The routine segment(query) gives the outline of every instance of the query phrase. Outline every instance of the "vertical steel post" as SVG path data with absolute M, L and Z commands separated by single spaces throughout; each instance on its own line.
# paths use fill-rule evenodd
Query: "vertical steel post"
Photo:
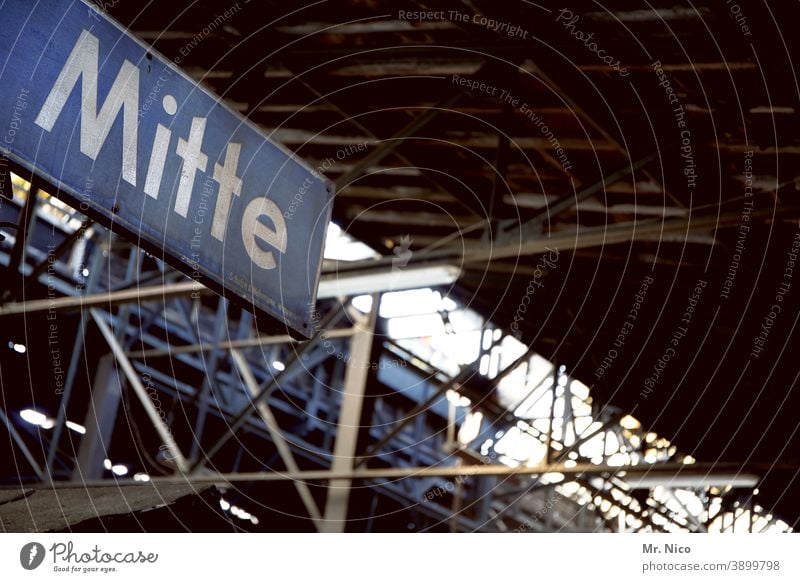
M 77 460 L 73 474 L 73 480 L 78 481 L 98 480 L 102 478 L 104 469 L 103 463 L 108 456 L 114 426 L 121 396 L 120 380 L 113 359 L 109 354 L 100 359 L 94 381 L 91 398 L 84 423 L 86 432 L 81 440 Z
M 370 356 L 379 306 L 380 295 L 374 293 L 371 310 L 364 325 L 356 324 L 357 329 L 351 339 L 350 351 L 344 378 L 344 387 L 341 403 L 331 469 L 333 472 L 353 470 L 354 466 L 358 434 L 360 426 L 362 407 L 370 365 Z M 350 479 L 334 479 L 330 481 L 322 531 L 331 532 L 343 532 L 345 528 L 351 484 Z
M 87 322 L 85 313 L 81 312 L 79 325 L 75 335 L 73 347 L 61 397 L 52 439 L 48 450 L 45 469 L 48 479 L 52 482 L 52 472 L 57 450 L 66 421 L 66 411 L 71 398 L 79 363 L 79 359 L 82 353 Z M 104 244 L 98 244 L 92 254 L 92 258 L 89 266 L 90 270 L 88 280 L 83 292 L 85 294 L 94 292 L 103 255 Z
M 234 418 L 230 423 L 228 429 L 218 441 L 199 458 L 191 464 L 190 471 L 194 472 L 198 470 L 216 454 L 236 433 L 249 418 L 252 413 L 253 407 L 269 396 L 273 389 L 281 384 L 279 383 L 290 375 L 301 360 L 302 355 L 311 351 L 320 342 L 324 340 L 327 329 L 334 326 L 340 320 L 344 313 L 344 308 L 340 307 L 331 312 L 321 323 L 311 339 L 296 350 L 285 362 L 285 370 L 271 381 L 260 387 L 259 393 L 251 398 L 251 402 L 246 405 Z
M 457 533 L 459 530 L 459 520 L 462 504 L 462 492 L 463 476 L 459 476 L 454 479 L 455 485 L 453 488 L 451 510 L 449 529 L 450 533 Z M 455 463 L 455 467 L 462 466 L 462 458 L 457 458 Z
M 551 464 L 553 457 L 552 451 L 553 437 L 553 430 L 555 410 L 555 406 L 557 395 L 557 391 L 560 374 L 558 364 L 554 364 L 552 396 L 549 419 L 549 423 L 547 436 L 546 463 Z M 563 429 L 562 431 L 562 437 L 563 435 Z

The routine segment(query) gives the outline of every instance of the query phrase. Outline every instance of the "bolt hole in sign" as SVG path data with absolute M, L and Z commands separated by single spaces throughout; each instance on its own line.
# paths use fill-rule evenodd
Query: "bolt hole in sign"
M 330 219 L 333 185 L 286 149 L 273 142 L 252 124 L 92 5 L 78 0 L 7 0 L 0 5 L 0 133 L 0 153 L 52 185 L 56 195 L 213 290 L 254 311 L 261 329 L 287 332 L 298 338 L 310 337 L 313 328 L 310 316 L 318 287 L 326 229 Z

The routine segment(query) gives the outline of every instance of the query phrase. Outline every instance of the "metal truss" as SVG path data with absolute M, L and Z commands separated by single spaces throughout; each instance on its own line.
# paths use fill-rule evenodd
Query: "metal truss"
M 79 227 L 64 231 L 54 253 L 30 243 L 31 233 L 50 211 L 67 211 L 37 198 L 34 184 L 19 212 L 18 234 L 4 260 L 20 278 L 6 290 L 0 318 L 80 310 L 80 318 L 52 431 L 39 456 L 6 412 L 0 413 L 14 446 L 33 468 L 34 476 L 18 478 L 41 487 L 107 484 L 102 467 L 118 430 L 114 419 L 132 393 L 148 420 L 135 431 L 157 437 L 140 443 L 141 472 L 155 465 L 162 474 L 148 479 L 154 483 L 213 483 L 228 488 L 288 479 L 317 531 L 345 531 L 355 482 L 367 485 L 372 494 L 401 504 L 423 518 L 431 528 L 444 524 L 453 531 L 509 531 L 678 530 L 705 531 L 716 518 L 726 530 L 746 513 L 744 508 L 733 510 L 730 525 L 724 511 L 711 509 L 726 493 L 712 490 L 720 480 L 757 480 L 760 466 L 744 475 L 738 466 L 686 464 L 668 446 L 654 462 L 613 463 L 604 443 L 600 460 L 581 452 L 593 439 L 615 437 L 630 455 L 645 456 L 646 436 L 624 428 L 621 411 L 607 409 L 582 431 L 577 429 L 570 378 L 555 364 L 551 376 L 531 386 L 527 396 L 549 399 L 549 418 L 521 418 L 514 407 L 501 407 L 492 396 L 499 385 L 533 357 L 529 349 L 491 377 L 479 371 L 477 361 L 450 375 L 378 333 L 380 295 L 373 296 L 369 313 L 360 313 L 345 297 L 320 303 L 321 320 L 312 339 L 300 345 L 287 335 L 262 336 L 248 311 L 236 310 L 195 282 L 189 281 L 73 213 Z M 61 447 L 79 367 L 93 361 L 94 377 L 78 451 Z M 520 430 L 547 449 L 542 461 L 531 464 L 509 461 L 485 446 L 490 436 Z M 481 433 L 469 443 L 456 445 L 453 436 L 467 415 L 446 409 L 449 393 L 471 396 L 470 412 L 482 412 Z M 664 483 L 657 495 L 633 495 L 638 482 L 658 478 Z M 58 290 L 60 296 L 26 301 L 26 295 L 36 284 Z M 690 509 L 678 491 L 694 490 L 705 507 L 701 513 Z M 254 458 L 263 467 L 258 471 L 240 469 L 242 453 Z M 88 328 L 99 331 L 103 345 L 85 341 Z M 136 480 L 117 480 L 120 486 L 138 487 Z M 76 254 L 87 268 L 76 274 Z M 489 351 L 505 337 L 502 333 L 489 345 Z M 557 398 L 562 402 L 560 418 L 555 414 Z M 751 528 L 757 512 L 748 508 Z M 326 483 L 324 497 L 319 492 L 318 482 Z M 242 440 L 270 445 L 251 447 Z M 225 429 L 210 431 L 210 422 Z M 276 449 L 271 457 L 261 452 Z

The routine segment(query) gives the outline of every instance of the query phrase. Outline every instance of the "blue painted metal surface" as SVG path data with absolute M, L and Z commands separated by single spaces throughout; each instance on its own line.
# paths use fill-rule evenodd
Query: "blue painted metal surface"
M 56 194 L 227 297 L 255 307 L 257 315 L 269 314 L 271 327 L 285 327 L 291 334 L 309 337 L 313 331 L 308 309 L 315 301 L 326 229 L 330 219 L 333 185 L 181 72 L 174 63 L 152 51 L 114 22 L 79 0 L 10 0 L 2 3 L 0 46 L 0 153 L 57 187 Z

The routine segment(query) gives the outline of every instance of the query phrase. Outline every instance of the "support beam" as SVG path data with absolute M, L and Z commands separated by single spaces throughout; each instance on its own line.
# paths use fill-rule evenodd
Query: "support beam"
M 566 252 L 573 251 L 577 249 L 633 242 L 651 236 L 662 237 L 668 234 L 676 234 L 684 236 L 691 232 L 712 230 L 735 224 L 740 220 L 739 213 L 719 214 L 709 215 L 670 220 L 643 220 L 598 227 L 580 228 L 574 231 L 558 232 L 549 235 L 527 240 L 522 240 L 518 243 L 499 245 L 492 248 L 480 249 L 473 252 L 467 251 L 464 257 L 465 261 L 476 262 L 544 253 L 551 249 Z M 769 212 L 761 211 L 753 212 L 752 217 L 760 216 L 764 217 L 772 214 L 771 208 Z
M 218 347 L 222 350 L 242 350 L 250 348 L 273 345 L 302 343 L 288 335 L 277 335 L 275 336 L 264 336 L 220 342 Z M 170 357 L 181 354 L 187 354 L 207 352 L 213 350 L 215 346 L 208 343 L 183 346 L 176 346 L 165 349 L 154 349 L 125 352 L 128 357 L 136 359 L 144 359 L 158 357 Z M 343 328 L 326 331 L 326 339 L 334 339 L 350 337 L 355 332 L 355 328 Z
M 370 359 L 381 295 L 375 294 L 372 298 L 372 308 L 364 326 L 358 330 L 351 340 L 350 351 L 344 378 L 344 388 L 337 426 L 337 431 L 331 467 L 332 472 L 353 470 L 357 443 L 361 420 L 362 405 L 370 368 Z M 329 483 L 323 531 L 330 532 L 344 532 L 346 523 L 351 484 L 351 479 L 335 479 Z
M 555 418 L 554 414 L 560 375 L 559 366 L 557 362 L 554 362 L 553 371 L 553 380 L 552 385 L 549 389 L 551 393 L 551 403 L 549 415 L 549 423 L 546 438 L 546 460 L 549 465 L 553 459 L 553 444 L 554 418 Z
M 679 463 L 646 464 L 629 466 L 619 466 L 584 464 L 569 465 L 559 464 L 511 467 L 501 464 L 489 464 L 454 466 L 430 466 L 371 468 L 336 472 L 329 470 L 312 470 L 293 472 L 276 472 L 272 471 L 239 473 L 197 474 L 189 476 L 153 477 L 152 482 L 177 482 L 210 483 L 225 485 L 234 482 L 257 482 L 299 480 L 308 482 L 334 480 L 426 478 L 433 477 L 455 478 L 461 476 L 485 476 L 542 475 L 546 473 L 561 473 L 568 477 L 616 475 L 624 473 L 626 480 L 635 477 L 654 476 L 667 481 L 678 476 L 693 477 L 698 481 L 713 481 L 717 483 L 736 482 L 738 487 L 754 486 L 758 481 L 760 475 L 776 469 L 799 470 L 799 465 L 742 464 L 736 463 L 701 463 L 690 465 Z
M 60 400 L 54 428 L 46 459 L 45 469 L 49 480 L 53 481 L 53 472 L 62 434 L 66 426 L 66 415 L 76 381 L 79 365 L 79 360 L 83 352 L 85 336 L 89 314 L 81 311 L 79 323 L 72 346 L 69 363 Z M 108 240 L 96 246 L 92 253 L 90 261 L 90 273 L 84 289 L 84 293 L 92 293 L 96 288 L 100 271 L 100 267 L 104 259 L 103 254 L 108 247 Z
M 465 367 L 461 372 L 450 380 L 444 383 L 429 397 L 415 406 L 381 438 L 367 450 L 363 456 L 357 459 L 354 465 L 357 468 L 364 464 L 379 453 L 382 447 L 394 438 L 410 422 L 419 414 L 428 408 L 445 395 L 448 390 L 466 381 L 473 375 L 477 373 L 477 368 L 472 365 Z
M 72 477 L 73 482 L 101 479 L 104 471 L 104 461 L 108 456 L 121 397 L 121 383 L 113 359 L 109 354 L 100 359 L 94 379 L 90 401 L 84 422 L 86 433 L 82 436 Z
M 301 129 L 285 128 L 270 128 L 269 133 L 276 141 L 289 146 L 330 146 L 357 145 L 375 141 L 366 135 L 330 135 Z M 456 145 L 463 148 L 495 150 L 497 146 L 497 139 L 492 134 L 465 134 L 461 132 L 450 132 L 443 135 L 444 139 L 425 142 L 426 148 L 442 148 Z M 577 137 L 566 137 L 558 140 L 564 150 L 587 152 L 618 152 L 618 148 L 611 142 L 600 140 L 594 140 Z M 521 151 L 547 149 L 553 146 L 546 137 L 525 137 L 512 138 L 511 143 L 513 148 Z M 370 160 L 365 170 L 363 164 L 369 158 L 365 158 L 361 162 L 354 164 L 348 173 L 336 179 L 337 191 L 353 181 L 378 162 Z M 392 152 L 382 153 L 383 146 L 394 145 L 393 149 L 400 145 L 404 138 L 392 136 L 369 155 L 380 153 L 379 161 Z M 344 179 L 351 173 L 355 174 L 349 181 Z M 444 108 L 430 110 L 438 112 Z
M 280 430 L 276 419 L 267 403 L 262 400 L 256 407 L 284 464 L 289 472 L 300 471 L 287 442 Z M 307 511 L 318 531 L 322 531 L 322 517 L 315 501 L 308 486 L 305 482 L 297 481 L 294 484 Z M 245 358 L 240 352 L 233 350 L 231 356 L 250 395 L 254 398 L 258 395 L 259 387 Z
M 180 472 L 187 472 L 189 464 L 181 452 L 169 428 L 159 413 L 125 353 L 108 324 L 104 321 L 99 311 L 91 308 L 90 313 L 95 323 L 98 327 L 106 341 L 109 345 L 118 364 L 140 401 L 152 423 L 162 442 L 166 446 L 171 458 Z
M 479 359 L 473 364 L 466 366 L 454 377 L 443 383 L 426 399 L 415 406 L 381 438 L 367 450 L 363 456 L 357 459 L 355 465 L 356 469 L 361 466 L 379 453 L 381 448 L 395 437 L 401 430 L 419 414 L 428 409 L 437 401 L 444 396 L 449 389 L 456 389 L 478 373 Z M 493 390 L 504 378 L 529 357 L 532 351 L 530 349 L 500 372 L 491 382 L 487 388 L 488 392 Z M 488 351 L 495 347 L 500 340 L 493 342 Z
M 497 223 L 497 211 L 503 196 L 502 192 L 508 188 L 507 180 L 510 145 L 509 136 L 512 130 L 512 110 L 508 104 L 504 102 L 502 117 L 502 131 L 498 131 L 497 136 L 498 142 L 496 159 L 495 163 L 489 202 L 488 214 L 489 226 L 484 234 L 485 240 L 489 241 Z
M 671 220 L 656 219 L 627 222 L 598 227 L 580 227 L 576 230 L 554 232 L 549 235 L 496 246 L 478 245 L 465 249 L 460 245 L 437 249 L 426 253 L 424 260 L 437 260 L 451 262 L 456 259 L 466 262 L 480 262 L 540 254 L 553 250 L 569 252 L 579 249 L 612 245 L 656 237 L 662 239 L 666 235 L 685 237 L 691 233 L 714 231 L 739 225 L 740 213 L 730 212 L 723 214 L 706 214 Z M 757 218 L 771 220 L 800 215 L 800 207 L 784 205 L 777 209 L 769 207 L 753 211 L 751 219 Z M 339 264 L 339 272 L 343 274 L 349 271 L 391 264 L 392 257 L 368 261 L 354 261 L 348 265 Z M 408 264 L 416 264 L 415 255 Z
M 320 280 L 317 297 L 321 299 L 355 295 L 377 291 L 393 290 L 435 284 L 447 284 L 457 278 L 459 270 L 456 266 L 448 265 L 435 266 L 430 265 L 409 267 L 398 274 L 390 266 L 378 261 L 361 263 L 362 271 L 355 272 L 347 268 L 340 269 L 340 273 L 326 272 Z M 165 301 L 172 298 L 202 293 L 213 293 L 207 287 L 193 281 L 172 284 L 99 293 L 90 295 L 72 296 L 10 303 L 0 307 L 0 317 L 27 314 L 43 311 L 75 310 L 96 307 L 106 307 L 128 303 L 141 303 L 149 301 Z M 343 262 L 338 266 L 347 267 Z
M 202 285 L 193 281 L 178 283 L 167 286 L 149 287 L 81 296 L 70 296 L 53 299 L 47 299 L 13 303 L 0 307 L 0 316 L 19 315 L 52 309 L 57 310 L 72 310 L 99 307 L 107 307 L 132 302 L 139 303 L 149 301 L 162 301 L 173 297 L 187 295 L 194 293 L 212 293 L 209 289 Z
M 608 215 L 620 215 L 656 216 L 666 218 L 685 217 L 688 213 L 687 209 L 654 204 L 632 203 L 622 203 L 607 205 L 599 201 L 588 200 L 575 205 L 576 210 L 581 213 L 600 213 Z M 531 193 L 521 193 L 523 194 L 507 195 L 503 198 L 503 203 L 513 208 L 543 209 L 547 207 L 550 199 L 556 200 L 555 196 Z M 606 192 L 610 192 L 619 187 L 606 183 Z
M 48 479 L 52 480 L 56 457 L 62 434 L 66 425 L 66 414 L 74 387 L 79 364 L 79 359 L 83 352 L 84 342 L 87 323 L 86 316 L 82 312 L 73 344 L 63 390 L 59 403 L 58 410 L 49 448 L 47 454 L 45 467 Z
M 532 73 L 534 77 L 538 77 L 541 82 L 561 96 L 564 101 L 574 113 L 583 118 L 597 131 L 605 138 L 608 143 L 621 154 L 627 158 L 629 155 L 628 149 L 621 144 L 599 123 L 584 109 L 575 102 L 561 87 L 545 74 L 543 70 L 531 60 L 526 60 L 522 65 L 521 70 Z M 684 205 L 677 199 L 662 185 L 662 191 L 680 207 Z M 652 174 L 645 170 L 645 175 L 652 181 L 661 184 Z
M 191 465 L 190 471 L 195 474 L 206 462 L 210 461 L 219 450 L 231 439 L 250 417 L 253 411 L 253 407 L 269 396 L 273 389 L 279 386 L 282 380 L 290 375 L 301 360 L 301 356 L 311 350 L 327 336 L 326 328 L 335 325 L 344 316 L 344 306 L 339 306 L 336 310 L 329 314 L 320 324 L 311 339 L 295 350 L 285 364 L 285 369 L 269 383 L 261 387 L 257 395 L 253 396 L 250 403 L 243 407 L 233 420 L 224 434 L 213 446 Z
M 536 212 L 534 216 L 530 218 L 523 224 L 519 225 L 519 232 L 521 240 L 541 236 L 541 228 L 545 222 L 551 222 L 558 215 L 596 194 L 603 191 L 610 185 L 615 183 L 638 170 L 658 157 L 657 151 L 634 163 L 627 165 L 590 186 L 576 193 L 564 196 Z M 499 236 L 499 242 L 507 242 L 511 237 L 516 229 L 512 227 L 504 230 Z

